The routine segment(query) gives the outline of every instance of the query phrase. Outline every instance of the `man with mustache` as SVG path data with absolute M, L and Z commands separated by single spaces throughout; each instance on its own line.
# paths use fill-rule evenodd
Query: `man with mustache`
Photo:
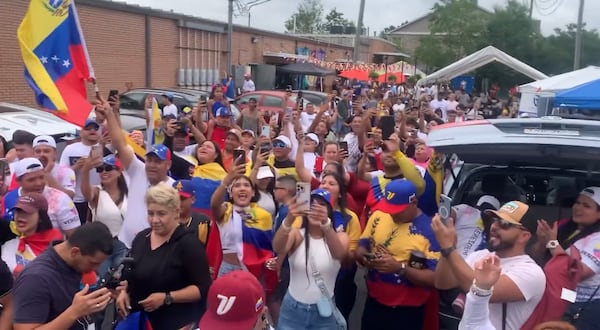
M 70 167 L 56 163 L 57 153 L 55 140 L 52 136 L 42 135 L 37 137 L 33 141 L 33 149 L 35 157 L 43 164 L 46 175 L 46 182 L 48 186 L 55 188 L 65 193 L 70 197 L 73 198 L 75 194 L 76 179 L 74 171 Z

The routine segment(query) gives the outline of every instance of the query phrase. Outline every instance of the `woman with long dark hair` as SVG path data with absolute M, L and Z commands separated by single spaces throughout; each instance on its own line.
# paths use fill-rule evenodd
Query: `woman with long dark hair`
M 347 208 L 346 191 L 346 187 L 342 178 L 334 172 L 327 172 L 322 176 L 320 188 L 328 191 L 331 196 L 333 210 L 331 219 L 335 232 L 344 232 L 347 234 L 349 241 L 347 258 L 342 261 L 342 268 L 337 278 L 335 289 L 335 296 L 336 304 L 343 316 L 348 320 L 351 311 L 355 301 L 357 288 L 354 279 L 356 272 L 356 265 L 354 257 L 354 253 L 358 245 L 361 233 L 361 227 L 357 215 L 352 211 Z
M 333 208 L 331 194 L 322 188 L 312 191 L 309 211 L 305 211 L 307 205 L 301 205 L 295 200 L 289 207 L 288 215 L 277 232 L 273 241 L 274 249 L 279 257 L 288 256 L 290 265 L 290 284 L 281 306 L 278 326 L 278 330 L 321 329 L 337 329 L 336 313 L 331 305 L 335 287 L 336 278 L 340 269 L 341 262 L 347 258 L 348 250 L 348 236 L 343 232 L 336 232 L 332 224 Z M 302 223 L 300 228 L 293 228 L 293 224 L 297 217 L 302 217 Z
M 109 155 L 105 157 L 96 159 L 87 158 L 84 164 L 84 169 L 82 173 L 81 187 L 82 193 L 88 202 L 92 215 L 92 222 L 97 221 L 106 225 L 109 229 L 114 238 L 113 243 L 113 254 L 96 270 L 101 277 L 111 268 L 117 267 L 125 256 L 127 252 L 127 246 L 117 238 L 122 226 L 124 217 L 127 210 L 128 202 L 128 188 L 122 170 L 121 162 L 113 155 Z M 91 186 L 89 173 L 94 167 L 100 178 L 100 185 L 95 186 Z
M 198 164 L 195 169 L 191 180 L 197 192 L 202 192 L 196 194 L 194 203 L 192 207 L 193 211 L 202 213 L 211 216 L 210 203 L 211 197 L 219 185 L 220 185 L 227 174 L 223 166 L 223 158 L 221 150 L 216 142 L 211 140 L 207 140 L 197 145 L 195 154 Z

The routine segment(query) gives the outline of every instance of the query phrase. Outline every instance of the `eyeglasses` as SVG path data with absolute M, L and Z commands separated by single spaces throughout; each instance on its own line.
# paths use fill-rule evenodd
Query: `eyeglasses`
M 272 189 L 277 190 L 283 190 L 287 188 L 283 187 L 278 187 L 276 186 Z
M 522 230 L 529 231 L 527 228 L 520 224 L 516 224 L 505 220 L 500 218 L 495 218 L 494 221 L 502 230 L 507 230 L 513 228 L 517 228 Z
M 102 165 L 104 166 L 97 167 L 96 170 L 97 173 L 101 173 L 105 171 L 108 172 L 112 171 L 116 169 L 114 166 L 110 165 Z
M 278 141 L 274 141 L 276 142 L 272 142 L 274 143 L 272 144 L 274 148 L 286 148 L 287 146 L 284 142 Z

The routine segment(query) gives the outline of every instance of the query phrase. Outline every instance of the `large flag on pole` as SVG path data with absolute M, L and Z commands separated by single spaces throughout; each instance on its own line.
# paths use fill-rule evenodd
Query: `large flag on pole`
M 158 102 L 155 97 L 152 97 L 152 108 L 147 110 L 147 115 L 149 119 L 146 131 L 147 135 L 146 142 L 146 150 L 151 150 L 153 145 L 164 141 L 164 137 L 160 130 L 161 126 L 161 112 L 159 107 Z
M 91 64 L 73 0 L 31 0 L 28 9 L 17 31 L 17 36 L 25 68 L 25 78 L 27 82 L 34 91 L 37 103 L 44 109 L 71 123 L 82 126 L 93 108 L 87 97 L 86 80 L 94 80 L 94 74 Z

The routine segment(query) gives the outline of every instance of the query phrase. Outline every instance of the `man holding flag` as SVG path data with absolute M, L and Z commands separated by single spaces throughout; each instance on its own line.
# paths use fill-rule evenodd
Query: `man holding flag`
M 93 106 L 88 102 L 85 80 L 95 81 L 93 69 L 91 64 L 73 0 L 32 0 L 23 20 L 18 28 L 17 35 L 25 68 L 25 79 L 35 93 L 35 97 L 39 106 L 61 118 L 82 127 Z

